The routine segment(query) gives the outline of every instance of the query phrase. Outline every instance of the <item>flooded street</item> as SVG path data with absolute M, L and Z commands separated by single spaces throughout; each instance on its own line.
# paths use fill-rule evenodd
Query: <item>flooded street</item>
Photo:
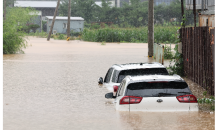
M 109 91 L 105 88 L 98 86 L 97 82 L 99 77 L 104 77 L 107 71 L 112 64 L 130 63 L 139 62 L 153 62 L 152 58 L 148 58 L 147 44 L 127 43 L 107 43 L 103 45 L 100 43 L 77 41 L 54 40 L 46 41 L 46 38 L 29 37 L 28 43 L 32 45 L 24 50 L 25 54 L 17 54 L 3 55 L 3 119 L 4 130 L 99 130 L 174 130 L 185 130 L 189 129 L 196 130 L 211 130 L 215 129 L 215 114 L 200 111 L 198 112 L 165 112 L 161 113 L 149 112 L 120 112 L 116 111 L 112 103 L 113 100 L 109 100 L 105 99 L 105 94 Z M 197 91 L 195 85 L 189 87 L 197 97 L 201 95 L 203 90 Z M 165 65 L 170 64 L 166 61 Z M 189 81 L 188 84 L 194 84 Z

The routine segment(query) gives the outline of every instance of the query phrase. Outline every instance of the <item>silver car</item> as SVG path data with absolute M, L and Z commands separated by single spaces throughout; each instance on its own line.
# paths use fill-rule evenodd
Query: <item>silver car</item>
M 115 97 L 115 95 L 116 93 L 122 80 L 128 75 L 132 76 L 143 75 L 169 75 L 166 69 L 166 67 L 159 63 L 155 62 L 151 63 L 135 63 L 119 64 L 115 64 L 110 68 L 109 69 L 104 79 L 101 76 L 98 81 L 99 84 L 103 84 L 103 86 L 107 88 L 109 92 L 113 92 Z

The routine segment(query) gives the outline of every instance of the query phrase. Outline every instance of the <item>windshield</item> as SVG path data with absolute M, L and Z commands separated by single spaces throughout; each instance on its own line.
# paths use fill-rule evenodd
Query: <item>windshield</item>
M 169 75 L 166 69 L 167 68 L 148 68 L 146 69 L 136 69 L 124 70 L 120 72 L 118 78 L 117 83 L 121 83 L 122 80 L 128 75 L 132 76 L 145 75 L 155 75 L 153 74 L 162 75 Z
M 167 97 L 177 96 L 189 94 L 192 94 L 186 82 L 178 82 L 173 81 L 169 82 L 145 82 L 131 83 L 127 86 L 127 90 L 125 95 L 137 96 L 142 97 L 158 97 L 162 96 Z

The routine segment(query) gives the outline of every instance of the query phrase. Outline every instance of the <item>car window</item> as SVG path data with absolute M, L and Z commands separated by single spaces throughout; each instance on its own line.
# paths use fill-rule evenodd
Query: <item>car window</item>
M 120 91 L 120 95 L 123 95 L 126 83 L 126 80 L 123 80 L 123 84 L 121 90 Z
M 124 87 L 125 89 L 126 80 L 123 80 L 119 87 L 118 96 L 122 96 L 123 95 Z
M 144 97 L 159 97 L 160 95 L 163 96 L 167 97 L 176 96 L 191 94 L 192 94 L 186 82 L 178 82 L 172 81 L 170 82 L 143 82 L 131 83 L 127 86 L 127 90 L 125 95 L 137 96 Z
M 110 68 L 107 73 L 104 80 L 105 83 L 109 83 L 111 78 L 111 75 L 113 71 L 113 68 Z
M 113 75 L 112 78 L 112 82 L 116 83 L 118 75 L 117 77 L 118 74 L 118 71 L 114 69 Z
M 120 72 L 118 78 L 117 83 L 119 83 L 128 75 L 132 76 L 143 75 L 152 75 L 156 74 L 161 75 L 169 75 L 166 69 L 167 68 L 148 68 L 144 69 L 136 69 L 124 70 Z
M 122 87 L 123 83 L 123 81 L 120 85 L 116 95 L 119 96 L 120 96 L 120 91 Z

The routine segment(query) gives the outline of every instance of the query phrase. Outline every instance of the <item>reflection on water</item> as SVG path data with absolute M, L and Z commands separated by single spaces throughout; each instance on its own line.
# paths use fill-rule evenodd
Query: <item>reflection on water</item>
M 128 123 L 132 129 L 141 130 L 147 129 L 152 130 L 170 130 L 168 129 L 175 130 L 179 130 L 192 129 L 196 130 L 203 129 L 211 130 L 214 129 L 215 124 L 214 121 L 214 115 L 209 114 L 204 112 L 163 112 L 158 113 L 154 112 L 119 112 L 120 118 L 123 122 L 122 121 L 123 124 Z
M 165 130 L 174 129 L 214 129 L 215 121 L 215 114 L 211 114 L 203 112 L 189 113 L 164 113 L 128 112 L 121 112 L 115 111 L 112 99 L 107 101 L 104 97 L 107 92 L 107 89 L 97 85 L 98 77 L 104 77 L 109 67 L 113 64 L 136 62 L 151 62 L 152 58 L 147 58 L 147 44 L 116 44 L 108 43 L 103 46 L 99 43 L 95 43 L 72 41 L 68 42 L 66 41 L 52 40 L 48 42 L 42 38 L 30 38 L 29 42 L 33 45 L 26 49 L 24 54 L 4 55 L 3 68 L 3 91 L 4 95 L 3 102 L 3 117 L 5 130 L 29 130 L 50 129 L 54 130 L 85 129 L 124 130 L 167 129 Z M 192 90 L 197 90 L 194 86 Z

